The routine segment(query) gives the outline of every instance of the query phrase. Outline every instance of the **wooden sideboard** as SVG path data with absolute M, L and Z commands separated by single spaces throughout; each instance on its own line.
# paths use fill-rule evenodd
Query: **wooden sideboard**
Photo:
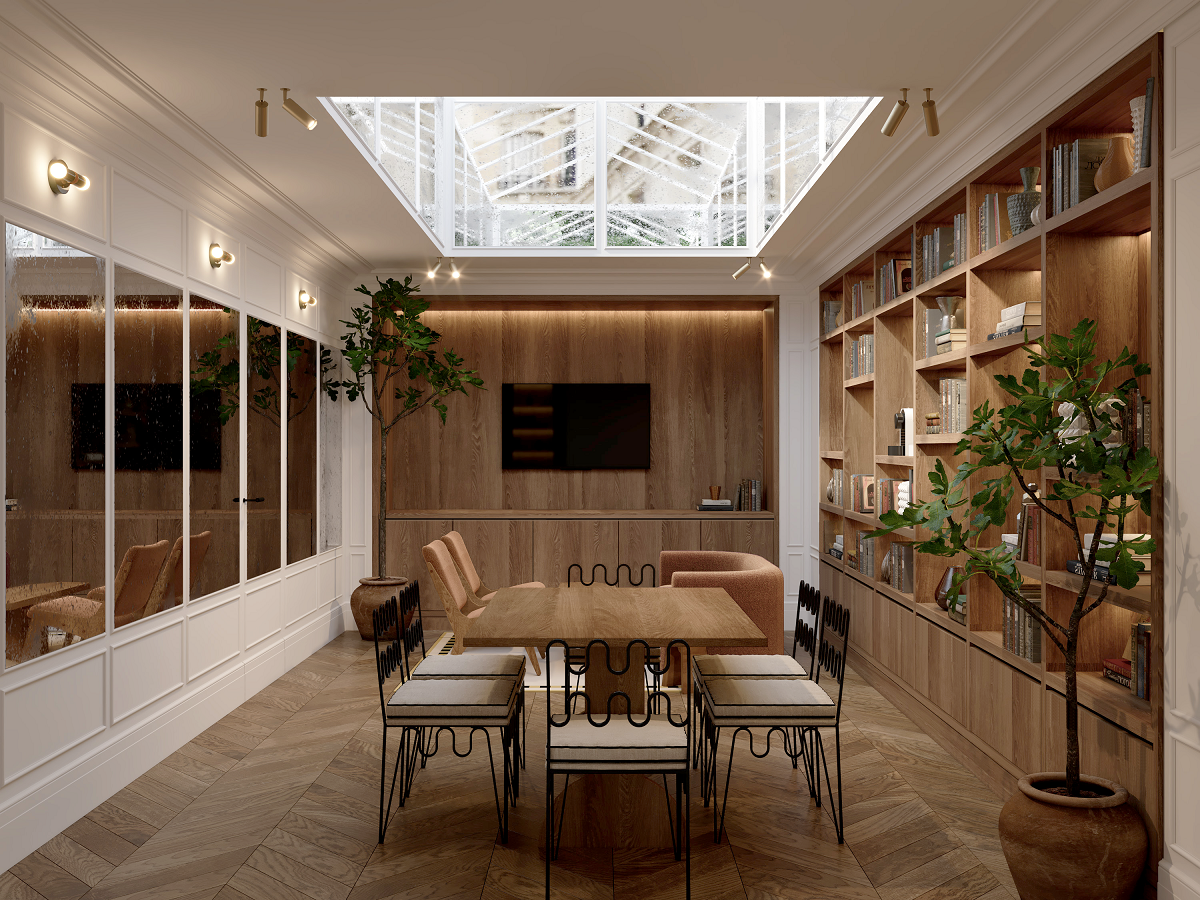
M 588 578 L 595 563 L 605 563 L 612 579 L 618 563 L 627 563 L 636 574 L 645 563 L 657 564 L 660 550 L 729 550 L 753 553 L 778 563 L 775 514 L 771 512 L 733 512 L 707 513 L 694 510 L 558 510 L 462 509 L 458 510 L 406 510 L 389 512 L 387 524 L 388 567 L 393 573 L 420 580 L 423 617 L 428 632 L 450 629 L 440 598 L 430 580 L 420 548 L 452 530 L 460 531 L 484 583 L 493 588 L 537 580 L 547 584 L 566 583 L 569 565 L 579 562 Z M 629 583 L 623 571 L 620 584 Z

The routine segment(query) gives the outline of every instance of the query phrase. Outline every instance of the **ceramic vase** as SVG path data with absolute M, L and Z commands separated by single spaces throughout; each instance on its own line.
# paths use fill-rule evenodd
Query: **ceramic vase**
M 1040 167 L 1032 166 L 1020 169 L 1024 192 L 1008 196 L 1007 202 L 1010 224 L 1014 236 L 1033 226 L 1032 213 L 1039 208 L 1041 203 L 1041 192 L 1035 189 L 1040 172 Z
M 938 606 L 945 611 L 949 609 L 948 596 L 953 586 L 954 578 L 963 571 L 961 566 L 951 566 L 946 569 L 935 590 L 934 594 L 934 598 Z
M 962 302 L 964 298 L 960 296 L 940 296 L 935 299 L 943 315 L 940 331 L 944 332 L 956 328 L 962 327 L 958 317 Z
M 374 640 L 374 631 L 372 617 L 373 611 L 383 605 L 389 598 L 397 593 L 398 588 L 406 584 L 409 580 L 404 577 L 384 577 L 380 578 L 362 578 L 358 587 L 352 592 L 350 606 L 355 623 L 363 640 Z M 390 638 L 390 635 L 380 635 L 381 638 L 386 637 Z
M 1121 135 L 1111 139 L 1108 153 L 1095 174 L 1094 183 L 1098 193 L 1132 176 L 1134 167 L 1133 148 L 1130 136 Z

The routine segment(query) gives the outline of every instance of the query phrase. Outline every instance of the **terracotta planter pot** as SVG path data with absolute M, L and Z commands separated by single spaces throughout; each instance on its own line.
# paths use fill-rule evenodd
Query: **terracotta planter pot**
M 397 590 L 408 582 L 408 578 L 391 576 L 389 577 L 360 579 L 360 585 L 352 592 L 350 606 L 356 625 L 363 640 L 370 640 L 374 639 L 372 616 L 373 611 L 383 605 Z
M 1004 854 L 1022 900 L 1125 900 L 1131 896 L 1145 865 L 1148 838 L 1140 815 L 1128 802 L 1127 791 L 1116 783 L 1095 776 L 1081 775 L 1082 784 L 1112 795 L 1095 798 L 1071 798 L 1047 793 L 1039 788 L 1063 784 L 1065 773 L 1038 773 L 1021 778 L 1017 791 L 1003 807 L 999 821 L 999 833 Z

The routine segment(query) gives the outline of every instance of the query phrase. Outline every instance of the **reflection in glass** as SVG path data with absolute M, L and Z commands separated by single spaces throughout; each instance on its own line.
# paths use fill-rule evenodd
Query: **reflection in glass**
M 281 515 L 280 420 L 281 372 L 280 367 L 281 329 L 269 323 L 248 315 L 247 320 L 247 388 L 249 396 L 246 413 L 247 443 L 247 493 L 244 498 L 247 509 L 247 578 L 253 578 L 280 568 Z
M 238 394 L 240 374 L 239 349 L 239 313 L 192 294 L 189 309 L 191 392 L 191 530 L 194 537 L 190 551 L 191 599 L 202 597 L 239 582 L 240 523 L 239 436 Z
M 104 632 L 105 617 L 102 597 L 87 597 L 96 588 L 102 596 L 105 574 L 104 403 L 87 389 L 105 381 L 105 261 L 9 224 L 6 228 L 5 266 L 6 382 L 6 666 Z
M 287 336 L 288 400 L 287 458 L 288 508 L 287 562 L 292 563 L 308 558 L 316 552 L 317 414 L 318 362 L 316 341 L 288 332 Z
M 114 359 L 115 403 L 114 424 L 115 512 L 114 557 L 116 568 L 112 598 L 115 627 L 120 627 L 182 602 L 183 354 L 182 290 L 118 265 L 115 270 Z M 86 387 L 86 407 L 103 410 L 103 381 Z M 85 463 L 93 469 L 104 470 L 102 432 L 98 459 Z
M 320 443 L 321 474 L 320 481 L 320 508 L 321 512 L 320 547 L 321 552 L 342 546 L 342 426 L 340 404 L 323 389 L 319 393 Z M 322 345 L 321 350 L 322 385 L 341 381 L 341 353 Z

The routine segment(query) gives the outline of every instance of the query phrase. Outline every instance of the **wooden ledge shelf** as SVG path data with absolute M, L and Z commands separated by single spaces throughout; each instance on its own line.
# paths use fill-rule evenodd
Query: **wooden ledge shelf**
M 960 433 L 954 433 L 952 434 L 935 434 L 917 435 L 915 439 L 918 445 L 953 445 L 958 443 L 964 436 Z
M 1003 645 L 1003 636 L 1001 632 L 971 630 L 970 635 L 971 643 L 1011 667 L 1018 669 L 1036 680 L 1040 680 L 1042 675 L 1042 664 L 1032 662 L 1006 649 Z
M 839 572 L 843 571 L 843 561 L 832 556 L 831 557 L 827 551 L 820 554 L 820 561 L 831 567 Z
M 930 357 L 916 362 L 915 367 L 916 371 L 932 371 L 946 369 L 965 369 L 967 359 L 970 348 L 967 347 Z
M 1015 567 L 1021 575 L 1024 582 L 1033 582 L 1042 583 L 1042 571 L 1040 566 L 1025 561 L 1015 560 Z
M 1135 734 L 1151 744 L 1157 742 L 1151 707 L 1147 701 L 1138 698 L 1128 689 L 1104 677 L 1100 672 L 1086 671 L 1077 673 L 1078 694 L 1081 705 Z M 1045 685 L 1060 694 L 1065 693 L 1065 675 L 1061 672 L 1045 672 Z
M 818 452 L 821 458 L 835 460 L 844 460 L 844 451 L 823 450 Z
M 913 595 L 902 592 L 894 588 L 889 584 L 879 580 L 876 584 L 876 589 L 881 593 L 900 603 L 910 607 L 914 606 Z
M 877 318 L 881 318 L 907 316 L 911 316 L 914 296 L 912 292 L 904 294 L 892 301 L 876 309 L 876 314 Z
M 434 519 L 451 520 L 475 519 L 480 520 L 547 519 L 564 520 L 597 519 L 642 519 L 651 520 L 674 519 L 698 519 L 775 520 L 775 513 L 768 511 L 754 511 L 706 512 L 698 510 L 637 509 L 617 510 L 570 510 L 462 509 L 446 510 L 431 509 L 427 510 L 390 510 L 387 515 L 388 520 Z
M 875 460 L 876 464 L 910 467 L 915 466 L 915 458 L 912 456 L 898 456 L 876 455 Z
M 823 344 L 831 341 L 842 336 L 844 330 L 844 326 L 839 326 L 839 327 L 831 331 L 821 335 L 820 340 Z
M 843 385 L 844 389 L 852 389 L 865 386 L 873 386 L 875 376 L 873 372 L 850 379 L 844 380 Z
M 965 625 L 950 618 L 949 614 L 934 603 L 914 602 L 914 608 L 918 614 L 931 622 L 965 640 L 968 636 L 968 631 Z
M 880 585 L 873 577 L 864 573 L 860 572 L 857 568 L 853 568 L 843 560 L 843 571 L 857 582 L 871 589 L 875 588 Z
M 1151 613 L 1151 584 L 1143 584 L 1128 590 L 1115 585 L 1109 585 L 1105 598 L 1105 602 L 1148 617 Z M 1077 594 L 1083 583 L 1082 576 L 1060 570 L 1045 570 L 1042 579 L 1044 583 Z M 1089 586 L 1088 597 L 1098 598 L 1103 586 L 1094 582 Z
M 872 309 L 841 326 L 840 332 L 844 334 L 869 331 L 873 328 L 873 320 L 877 310 Z
M 1034 226 L 1002 243 L 972 258 L 970 268 L 974 271 L 1005 270 L 1041 271 L 1041 238 L 1045 226 Z
M 840 516 L 844 514 L 843 508 L 826 502 L 819 502 L 819 508 L 824 512 Z
M 1082 233 L 1135 235 L 1151 230 L 1151 186 L 1158 175 L 1154 165 L 1097 194 L 1066 211 L 1050 218 L 1046 226 L 1048 235 Z
M 873 514 L 860 512 L 849 509 L 844 509 L 841 514 L 846 518 L 875 528 L 879 527 L 878 521 Z
M 932 279 L 917 286 L 913 292 L 915 296 L 928 297 L 947 295 L 953 295 L 965 292 L 968 264 L 964 263 L 944 271 Z
M 1025 331 L 1001 338 L 972 345 L 967 348 L 968 356 L 974 359 L 980 359 L 1004 354 L 1016 348 L 1025 346 L 1043 336 L 1045 332 L 1045 326 L 1028 327 Z

